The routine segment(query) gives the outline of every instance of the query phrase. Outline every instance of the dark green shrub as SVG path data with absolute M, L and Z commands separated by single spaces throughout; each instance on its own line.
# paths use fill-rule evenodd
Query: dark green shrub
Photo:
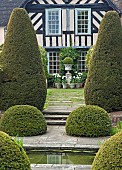
M 45 74 L 46 78 L 48 78 L 48 69 L 47 68 L 48 64 L 47 53 L 45 49 L 43 47 L 39 46 L 40 54 L 40 55 L 42 62 Z
M 86 67 L 89 68 L 91 58 L 93 54 L 95 46 L 91 46 L 91 48 L 87 51 L 86 58 Z
M 79 136 L 94 137 L 105 136 L 110 135 L 110 131 L 112 127 L 111 121 L 107 112 L 103 109 L 97 106 L 89 105 L 85 106 L 83 106 L 78 108 L 70 113 L 70 114 L 66 121 L 66 126 L 65 126 L 67 134 L 73 136 Z
M 2 83 L 0 85 L 2 89 L 1 93 L 0 102 L 0 110 L 5 110 L 10 107 L 14 105 L 25 104 L 33 105 L 34 106 L 41 110 L 42 110 L 45 102 L 47 89 L 46 91 L 46 80 L 40 56 L 40 54 L 36 37 L 36 34 L 33 27 L 30 19 L 27 13 L 24 9 L 18 8 L 19 9 L 14 9 L 10 17 L 9 23 L 8 24 L 7 31 L 3 48 L 0 59 L 0 65 L 2 65 L 4 74 Z
M 122 121 L 118 121 L 116 126 L 111 129 L 111 133 L 109 134 L 114 135 L 119 132 L 122 131 Z
M 7 134 L 1 131 L 0 132 L 0 169 L 3 170 L 31 170 L 30 165 L 29 159 L 26 154 L 26 153 L 22 147 L 16 143 L 16 141 L 11 137 Z
M 53 75 L 49 74 L 47 79 L 48 87 L 54 87 L 55 79 L 55 75 Z
M 97 153 L 92 165 L 92 170 L 122 170 L 122 131 L 118 133 L 107 140 L 100 148 L 98 152 L 99 153 Z
M 122 29 L 119 16 L 118 15 L 115 11 L 108 11 L 101 22 L 99 30 L 98 37 L 92 57 L 90 62 L 90 66 L 88 72 L 87 80 L 86 80 L 84 93 L 85 95 L 85 103 L 88 105 L 97 105 L 103 108 L 109 112 L 113 111 L 122 110 Z
M 7 133 L 12 136 L 32 136 L 36 135 L 43 134 L 45 133 L 47 129 L 47 125 L 44 117 L 40 110 L 39 110 L 35 107 L 27 105 L 18 105 L 11 107 L 7 110 L 5 112 L 1 120 L 0 129 L 1 130 Z

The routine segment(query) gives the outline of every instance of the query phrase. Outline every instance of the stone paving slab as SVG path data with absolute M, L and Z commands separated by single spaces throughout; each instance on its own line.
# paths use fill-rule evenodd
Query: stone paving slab
M 107 137 L 92 138 L 84 137 L 78 137 L 68 136 L 65 131 L 65 126 L 47 126 L 47 133 L 42 135 L 35 136 L 29 137 L 23 137 L 23 143 L 24 147 L 31 148 L 35 148 L 33 147 L 47 149 L 47 148 L 62 149 L 69 149 L 67 148 L 76 149 L 93 148 L 99 149 L 99 143 L 103 143 L 105 140 L 109 138 L 109 136 Z
M 66 164 L 32 164 L 31 167 L 32 170 L 90 170 L 91 169 L 91 165 L 76 165 L 68 164 L 70 165 Z

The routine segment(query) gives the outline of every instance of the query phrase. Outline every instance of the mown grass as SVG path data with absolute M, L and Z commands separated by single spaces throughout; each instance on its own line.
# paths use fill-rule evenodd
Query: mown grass
M 84 90 L 83 88 L 79 89 L 58 89 L 54 88 L 52 89 L 48 89 L 47 92 L 47 96 L 46 100 L 45 107 L 50 106 L 55 106 L 53 105 L 61 106 L 65 106 L 78 105 L 83 104 L 85 103 L 84 98 Z

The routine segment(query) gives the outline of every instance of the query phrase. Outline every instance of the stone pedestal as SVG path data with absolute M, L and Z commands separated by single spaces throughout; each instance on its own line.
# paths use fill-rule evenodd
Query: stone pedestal
M 71 73 L 68 71 L 67 70 L 66 77 L 67 83 L 69 86 L 70 82 L 70 81 L 72 77 Z

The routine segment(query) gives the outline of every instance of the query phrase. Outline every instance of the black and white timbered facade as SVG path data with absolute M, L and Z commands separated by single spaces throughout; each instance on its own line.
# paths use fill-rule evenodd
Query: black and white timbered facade
M 95 44 L 97 38 L 99 26 L 102 19 L 106 12 L 110 10 L 116 10 L 120 15 L 121 13 L 119 9 L 110 1 L 112 0 L 25 0 L 21 6 L 21 7 L 25 8 L 29 15 L 37 35 L 37 39 L 39 44 L 40 45 L 46 49 L 48 56 L 48 69 L 50 74 L 57 73 L 59 72 L 59 50 L 62 48 L 69 47 L 70 45 L 70 39 L 72 39 L 72 46 L 77 49 L 81 51 L 81 57 L 79 60 L 79 66 L 78 64 L 79 71 L 84 71 L 86 70 L 85 65 L 85 56 L 88 49 L 94 44 Z

